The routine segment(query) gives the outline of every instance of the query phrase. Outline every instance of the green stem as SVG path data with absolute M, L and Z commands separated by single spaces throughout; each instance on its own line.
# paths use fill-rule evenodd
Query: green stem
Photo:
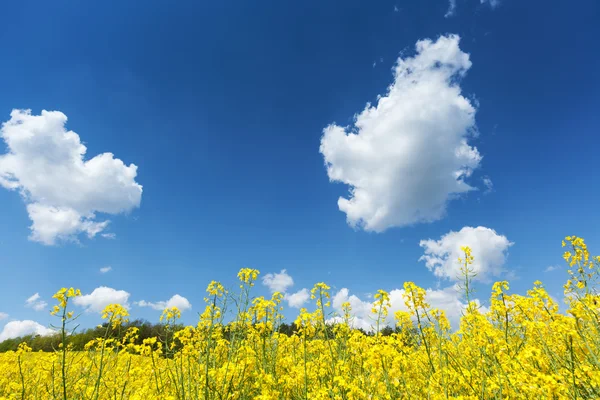
M 66 372 L 65 368 L 66 364 L 66 308 L 67 310 L 66 303 L 64 309 L 63 307 L 62 322 L 61 334 L 62 352 L 62 360 L 61 367 L 62 375 L 63 397 L 64 400 L 67 400 L 67 395 Z

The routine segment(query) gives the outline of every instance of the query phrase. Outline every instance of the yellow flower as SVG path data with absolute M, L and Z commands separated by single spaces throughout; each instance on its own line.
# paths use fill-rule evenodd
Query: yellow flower
M 61 337 L 31 338 L 0 355 L 0 399 L 63 397 L 63 370 L 65 375 L 67 398 L 111 398 L 119 396 L 133 400 L 220 397 L 235 400 L 244 398 L 262 400 L 310 398 L 319 400 L 408 399 L 528 399 L 597 398 L 600 379 L 596 357 L 600 350 L 597 332 L 600 298 L 598 279 L 599 256 L 591 256 L 583 239 L 569 235 L 564 241 L 566 261 L 573 266 L 566 273 L 565 296 L 568 309 L 564 313 L 538 280 L 526 293 L 510 294 L 507 281 L 493 283 L 489 304 L 483 295 L 461 299 L 421 288 L 412 282 L 406 282 L 401 290 L 390 293 L 379 289 L 371 303 L 330 294 L 330 286 L 318 282 L 311 291 L 317 307 L 302 308 L 292 324 L 283 325 L 282 307 L 287 304 L 285 294 L 274 292 L 271 297 L 255 296 L 250 291 L 259 271 L 244 268 L 239 272 L 242 294 L 227 293 L 221 284 L 213 281 L 207 287 L 206 307 L 197 325 L 179 328 L 180 309 L 166 308 L 160 318 L 169 328 L 159 327 L 152 333 L 145 324 L 125 330 L 122 325 L 129 316 L 129 310 L 118 304 L 108 305 L 100 316 L 104 319 L 102 334 L 90 341 L 68 330 L 63 344 Z M 57 300 L 50 313 L 63 317 L 65 324 L 73 320 L 74 312 L 67 309 L 69 299 L 81 293 L 74 288 L 62 288 L 53 297 Z M 469 275 L 475 259 L 470 247 L 462 247 L 461 268 Z M 52 343 L 51 351 L 37 351 L 42 343 Z M 440 304 L 440 308 L 432 308 L 427 300 Z M 386 316 L 394 310 L 394 322 Z M 405 304 L 397 304 L 401 294 Z
M 128 321 L 129 312 L 122 305 L 118 304 L 109 304 L 103 309 L 102 314 L 102 319 L 106 319 L 113 329 L 115 329 L 119 326 Z
M 257 278 L 259 274 L 259 271 L 255 269 L 246 268 L 242 268 L 238 273 L 238 277 L 241 282 L 250 285 L 248 286 L 253 286 L 253 283 Z

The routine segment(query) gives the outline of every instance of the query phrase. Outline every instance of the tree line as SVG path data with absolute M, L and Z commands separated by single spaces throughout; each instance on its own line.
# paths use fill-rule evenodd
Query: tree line
M 24 342 L 35 351 L 52 352 L 58 349 L 61 339 L 60 335 L 58 334 L 45 336 L 37 335 L 28 335 L 20 337 L 8 339 L 0 343 L 0 352 L 16 351 L 19 344 Z M 136 319 L 123 324 L 112 337 L 121 338 L 128 329 L 132 327 L 138 328 L 138 337 L 135 344 L 141 344 L 144 339 L 155 337 L 160 339 L 166 337 L 168 333 L 167 329 L 171 332 L 183 329 L 184 325 L 171 326 L 167 328 L 164 324 L 158 323 L 153 323 L 140 319 Z M 104 337 L 107 326 L 105 322 L 104 324 L 69 335 L 69 344 L 74 351 L 83 351 L 86 344 L 94 339 Z M 289 324 L 283 322 L 278 328 L 279 332 L 288 336 L 292 335 L 298 331 L 297 326 L 293 323 Z M 394 333 L 399 333 L 398 328 L 393 328 L 389 326 L 385 326 L 380 331 L 381 336 L 388 336 Z M 328 337 L 334 337 L 334 332 L 333 325 L 328 325 Z M 361 333 L 368 336 L 374 333 L 358 328 Z M 226 326 L 224 333 L 225 338 L 228 338 L 228 330 Z

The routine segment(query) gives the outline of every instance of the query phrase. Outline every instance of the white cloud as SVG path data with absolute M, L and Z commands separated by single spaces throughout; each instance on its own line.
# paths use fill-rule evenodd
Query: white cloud
M 6 324 L 3 329 L 0 333 L 0 342 L 8 339 L 20 337 L 27 335 L 38 335 L 45 336 L 53 334 L 55 332 L 53 330 L 42 325 L 34 321 L 30 320 L 24 320 L 22 321 L 11 321 Z
M 549 266 L 543 271 L 546 272 L 551 272 L 557 270 L 559 270 L 561 267 L 555 265 L 553 266 Z
M 108 287 L 102 286 L 95 289 L 89 294 L 84 295 L 74 298 L 73 303 L 84 308 L 85 308 L 87 312 L 94 312 L 101 313 L 102 311 L 107 305 L 116 303 L 121 305 L 126 308 L 130 308 L 128 301 L 131 294 L 123 290 L 118 290 Z
M 493 184 L 492 180 L 488 177 L 484 177 L 482 180 L 485 187 L 485 189 L 484 194 L 488 194 L 492 192 L 493 190 Z
M 284 269 L 279 273 L 270 273 L 265 275 L 262 279 L 263 285 L 267 286 L 272 293 L 277 292 L 286 293 L 289 288 L 293 286 L 294 282 L 291 276 Z
M 364 318 L 356 316 L 356 315 L 353 311 L 349 322 L 349 326 L 354 329 L 361 329 L 367 332 L 374 331 L 375 327 L 374 322 L 368 316 Z M 329 323 L 343 323 L 344 321 L 341 316 L 335 316 L 330 318 L 325 322 Z
M 31 296 L 26 300 L 26 304 L 29 305 L 33 304 L 40 299 L 41 295 L 40 297 L 39 293 L 35 293 L 35 294 Z
M 111 153 L 100 154 L 86 161 L 86 149 L 77 133 L 65 129 L 66 115 L 58 111 L 42 111 L 41 115 L 32 115 L 30 110 L 13 110 L 9 121 L 2 124 L 0 134 L 8 147 L 8 152 L 0 157 L 0 186 L 20 192 L 26 204 L 29 216 L 32 221 L 30 239 L 50 246 L 61 240 L 75 241 L 82 232 L 91 238 L 102 232 L 108 226 L 109 220 L 96 221 L 96 213 L 115 214 L 127 212 L 140 205 L 143 187 L 136 182 L 137 168 L 134 164 L 127 166 Z
M 265 275 L 262 280 L 264 285 L 268 287 L 271 293 L 278 292 L 284 294 L 284 298 L 288 303 L 289 306 L 295 308 L 300 308 L 310 299 L 310 293 L 308 289 L 304 288 L 292 294 L 286 292 L 295 284 L 292 278 L 284 268 L 280 273 L 270 273 Z
M 455 12 L 456 8 L 456 0 L 449 0 L 449 6 L 448 10 L 445 15 L 446 18 L 453 16 Z
M 469 138 L 475 134 L 475 109 L 469 100 L 462 96 L 458 81 L 472 65 L 468 54 L 460 50 L 458 35 L 441 36 L 437 41 L 423 40 L 416 43 L 416 54 L 413 58 L 398 59 L 393 82 L 385 95 L 379 97 L 376 106 L 369 104 L 355 119 L 354 126 L 346 128 L 333 124 L 324 129 L 320 145 L 330 181 L 344 183 L 350 186 L 349 198 L 339 197 L 338 208 L 346 214 L 349 225 L 380 233 L 389 228 L 439 220 L 445 215 L 448 201 L 474 189 L 464 180 L 479 166 L 481 157 L 477 149 L 468 144 Z
M 41 311 L 45 309 L 47 307 L 48 303 L 43 300 L 40 300 L 41 296 L 40 297 L 39 293 L 35 293 L 35 294 L 29 297 L 26 301 L 26 307 L 28 307 L 32 308 L 36 311 Z
M 106 266 L 99 269 L 100 273 L 104 274 L 109 272 L 113 269 L 112 268 L 111 266 Z
M 447 317 L 453 328 L 458 328 L 461 316 L 466 308 L 466 302 L 462 300 L 463 295 L 456 285 L 440 289 L 427 289 L 425 299 L 432 308 L 437 308 L 445 311 Z M 367 331 L 374 329 L 375 325 L 375 316 L 371 312 L 373 305 L 373 301 L 365 301 L 354 295 L 350 295 L 348 288 L 342 288 L 333 296 L 332 307 L 340 316 L 342 313 L 342 303 L 349 302 L 352 309 L 351 314 L 353 317 L 352 323 L 353 327 L 363 329 Z M 384 322 L 392 327 L 395 323 L 394 316 L 397 311 L 408 311 L 403 296 L 405 292 L 404 289 L 394 289 L 389 292 L 390 302 L 388 317 Z M 480 312 L 487 312 L 486 308 L 482 307 Z M 341 320 L 338 316 L 334 321 L 339 321 Z M 479 300 L 475 299 L 476 304 L 480 304 Z
M 134 303 L 141 307 L 150 307 L 156 310 L 162 311 L 167 308 L 177 307 L 182 312 L 186 310 L 191 309 L 192 306 L 188 299 L 182 296 L 176 294 L 166 301 L 153 302 L 149 302 L 142 300 Z
M 363 302 L 360 298 L 355 295 L 349 295 L 349 289 L 345 288 L 342 288 L 333 296 L 332 301 L 332 307 L 336 310 L 341 310 L 344 302 L 349 302 L 354 312 L 362 315 L 364 314 L 368 314 L 371 309 L 371 302 Z
M 284 298 L 288 303 L 289 306 L 295 308 L 300 308 L 308 301 L 310 297 L 310 293 L 308 289 L 304 288 L 292 294 L 284 294 Z
M 513 244 L 505 236 L 497 234 L 493 229 L 480 226 L 475 228 L 471 227 L 464 227 L 458 232 L 452 231 L 442 236 L 440 240 L 420 240 L 420 246 L 424 248 L 424 255 L 420 257 L 419 261 L 425 261 L 427 267 L 435 276 L 452 280 L 461 280 L 460 265 L 457 258 L 464 256 L 459 247 L 464 246 L 471 246 L 474 262 L 471 266 L 476 275 L 473 280 L 488 282 L 491 277 L 496 277 L 503 273 L 508 249 Z
M 2 320 L 8 318 L 9 315 L 7 313 L 1 312 L 0 313 L 0 320 Z

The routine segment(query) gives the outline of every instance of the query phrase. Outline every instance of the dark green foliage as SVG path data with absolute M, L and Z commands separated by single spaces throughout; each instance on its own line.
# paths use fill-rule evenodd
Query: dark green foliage
M 8 339 L 0 343 L 0 352 L 12 351 L 16 351 L 19 344 L 25 342 L 35 351 L 51 352 L 58 348 L 60 341 L 60 335 L 56 335 L 48 336 L 30 335 L 18 338 Z M 111 334 L 112 337 L 121 338 L 126 331 L 131 327 L 137 327 L 139 330 L 139 337 L 136 344 L 141 344 L 144 339 L 152 337 L 157 337 L 163 340 L 167 336 L 164 324 L 153 324 L 144 320 L 135 320 L 124 324 L 121 328 Z M 85 344 L 96 338 L 105 336 L 106 328 L 106 323 L 98 327 L 88 329 L 68 336 L 68 343 L 72 345 L 74 351 L 80 351 L 84 349 Z M 182 326 L 174 326 L 170 328 L 173 332 L 184 327 Z
M 12 351 L 16 351 L 19 344 L 25 342 L 35 351 L 51 352 L 58 348 L 60 341 L 59 334 L 51 336 L 36 336 L 30 335 L 18 338 L 8 339 L 0 343 L 0 352 Z M 137 327 L 139 336 L 135 344 L 141 344 L 144 339 L 154 337 L 158 337 L 163 343 L 167 335 L 167 332 L 164 324 L 153 324 L 147 321 L 138 319 L 124 324 L 123 326 L 116 331 L 111 333 L 111 337 L 121 338 L 126 331 L 131 327 Z M 73 350 L 78 351 L 84 350 L 85 344 L 98 337 L 104 337 L 106 330 L 106 324 L 70 335 L 68 339 L 69 344 L 73 345 Z M 293 323 L 289 324 L 283 322 L 279 327 L 278 331 L 288 336 L 290 336 L 297 332 L 297 326 Z M 381 329 L 381 335 L 388 336 L 399 332 L 398 328 L 394 328 L 387 326 Z M 172 333 L 183 328 L 183 325 L 169 327 L 169 338 L 172 337 Z M 327 325 L 327 337 L 335 337 L 332 325 Z M 226 326 L 223 334 L 226 339 L 230 339 L 231 333 Z M 374 332 L 367 332 L 362 329 L 356 329 L 365 335 L 372 335 Z

